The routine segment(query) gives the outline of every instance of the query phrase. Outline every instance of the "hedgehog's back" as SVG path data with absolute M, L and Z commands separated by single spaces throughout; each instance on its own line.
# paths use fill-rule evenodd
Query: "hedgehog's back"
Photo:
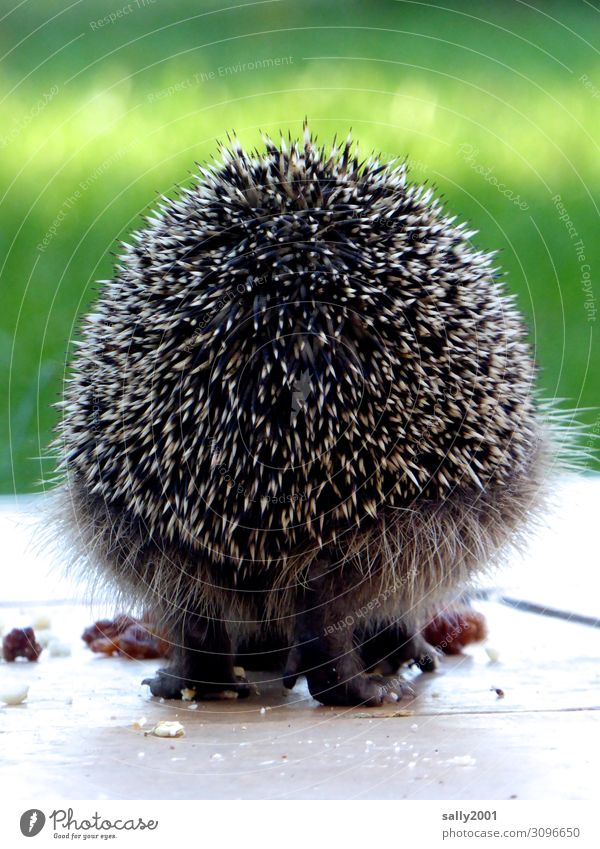
M 362 531 L 369 533 L 396 510 L 428 511 L 432 504 L 498 490 L 530 474 L 538 435 L 532 392 L 534 370 L 516 310 L 494 277 L 490 256 L 474 250 L 463 226 L 454 225 L 428 191 L 408 184 L 404 168 L 357 161 L 348 145 L 327 155 L 308 138 L 304 144 L 248 156 L 237 147 L 176 201 L 166 201 L 125 251 L 114 280 L 104 284 L 93 314 L 87 317 L 66 393 L 60 436 L 65 469 L 88 498 L 99 498 L 158 544 L 200 552 L 211 561 L 280 563 L 280 557 L 313 550 Z

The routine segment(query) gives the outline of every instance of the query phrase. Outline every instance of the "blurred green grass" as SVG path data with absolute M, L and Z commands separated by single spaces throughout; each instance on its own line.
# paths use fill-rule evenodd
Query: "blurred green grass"
M 599 218 L 600 54 L 591 41 L 600 24 L 600 12 L 589 3 L 453 2 L 291 2 L 280 0 L 247 4 L 154 0 L 35 4 L 29 0 L 16 8 L 0 3 L 1 98 L 0 109 L 0 203 L 2 400 L 0 492 L 33 491 L 53 467 L 45 449 L 57 415 L 49 405 L 59 397 L 67 349 L 79 316 L 94 295 L 94 281 L 111 276 L 117 242 L 136 227 L 159 193 L 171 194 L 213 150 L 233 127 L 245 144 L 260 143 L 260 131 L 300 130 L 304 115 L 323 141 L 352 127 L 362 149 L 412 159 L 414 179 L 434 182 L 451 210 L 474 222 L 481 247 L 500 249 L 499 261 L 530 325 L 544 394 L 564 398 L 563 406 L 597 408 L 600 397 L 600 368 L 592 299 L 600 260 Z M 598 409 L 580 411 L 580 419 L 598 427 Z M 561 220 L 554 196 L 558 195 L 577 235 Z M 581 272 L 589 266 L 592 294 L 584 292 Z M 122 14 L 113 22 L 97 23 L 120 9 Z

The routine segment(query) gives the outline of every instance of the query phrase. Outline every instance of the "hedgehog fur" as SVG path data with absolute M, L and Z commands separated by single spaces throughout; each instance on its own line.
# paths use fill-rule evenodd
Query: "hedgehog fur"
M 549 457 L 548 439 L 534 391 L 536 372 L 519 312 L 494 268 L 494 256 L 473 246 L 474 231 L 447 215 L 431 188 L 409 182 L 405 162 L 360 159 L 351 139 L 325 150 L 305 128 L 304 141 L 265 139 L 265 149 L 246 152 L 234 137 L 174 200 L 165 197 L 123 250 L 113 280 L 104 281 L 92 311 L 84 319 L 61 403 L 62 418 L 54 445 L 60 454 L 58 498 L 62 529 L 84 574 L 107 582 L 139 606 L 156 607 L 184 643 L 193 617 L 205 622 L 201 645 L 211 622 L 219 622 L 235 639 L 266 628 L 284 634 L 291 647 L 312 641 L 311 628 L 327 635 L 348 617 L 372 623 L 398 620 L 412 634 L 437 604 L 459 591 L 524 535 L 541 503 Z M 297 625 L 312 610 L 312 627 Z

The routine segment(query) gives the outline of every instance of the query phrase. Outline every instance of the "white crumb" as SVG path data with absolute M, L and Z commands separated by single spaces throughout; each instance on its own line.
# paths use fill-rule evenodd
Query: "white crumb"
M 29 691 L 29 686 L 15 685 L 12 689 L 9 684 L 7 688 L 0 691 L 0 701 L 7 705 L 17 705 L 22 703 L 27 699 Z
M 51 627 L 51 621 L 50 617 L 47 613 L 42 611 L 37 614 L 34 618 L 32 622 L 32 626 L 36 632 L 39 630 L 49 630 Z
M 56 639 L 55 635 L 48 629 L 35 630 L 35 636 L 37 641 L 42 648 L 47 648 L 51 641 Z
M 56 638 L 52 638 L 49 642 L 47 647 L 50 657 L 67 657 L 71 656 L 72 650 L 69 644 L 61 641 Z
M 150 734 L 157 737 L 168 738 L 181 737 L 185 735 L 185 730 L 183 725 L 177 721 L 159 721 L 149 732 L 145 732 L 146 735 Z
M 450 758 L 448 762 L 455 765 L 464 766 L 472 766 L 476 764 L 476 759 L 470 755 L 464 755 L 462 756 L 455 756 L 452 758 Z
M 485 650 L 490 662 L 495 663 L 499 661 L 500 656 L 498 650 L 492 647 L 486 647 Z

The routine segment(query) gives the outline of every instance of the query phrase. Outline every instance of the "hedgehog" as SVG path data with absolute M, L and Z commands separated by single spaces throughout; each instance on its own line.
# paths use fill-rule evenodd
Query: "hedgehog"
M 84 316 L 59 405 L 62 415 L 55 434 L 57 531 L 69 544 L 71 567 L 133 607 L 157 610 L 171 643 L 170 660 L 148 683 L 154 697 L 179 698 L 188 690 L 198 699 L 249 695 L 249 683 L 233 663 L 241 646 L 270 642 L 284 647 L 283 680 L 289 688 L 303 675 L 313 698 L 327 705 L 378 705 L 405 693 L 401 676 L 370 674 L 369 643 L 384 632 L 394 669 L 411 660 L 425 670 L 435 667 L 435 650 L 422 637 L 423 622 L 527 536 L 532 520 L 543 508 L 552 442 L 536 389 L 537 372 L 523 320 L 491 253 L 471 241 L 477 232 L 447 213 L 434 188 L 410 181 L 406 160 L 361 157 L 352 138 L 322 146 L 305 126 L 303 138 L 284 137 L 247 152 L 234 134 L 173 198 L 164 196 L 121 250 L 113 279 L 102 281 L 92 310 Z

